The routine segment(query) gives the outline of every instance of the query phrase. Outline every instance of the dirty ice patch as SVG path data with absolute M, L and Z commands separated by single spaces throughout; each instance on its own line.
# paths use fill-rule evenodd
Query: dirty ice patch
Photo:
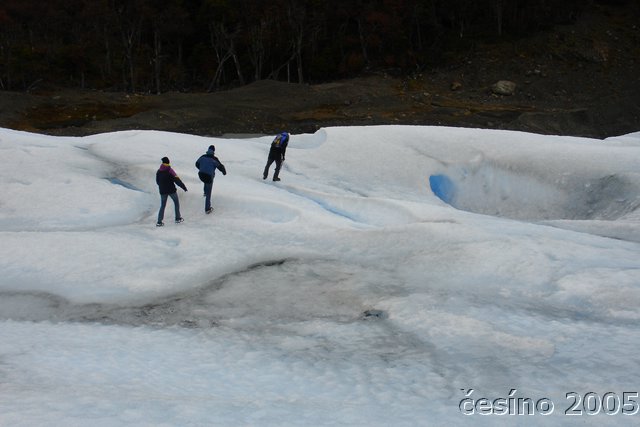
M 640 313 L 636 310 L 640 303 L 640 269 L 621 270 L 617 269 L 597 268 L 582 271 L 562 277 L 557 284 L 559 289 L 555 298 L 573 306 L 581 305 L 581 310 L 587 312 L 591 316 L 610 320 L 631 321 L 640 321 Z M 611 281 L 613 284 L 605 284 Z

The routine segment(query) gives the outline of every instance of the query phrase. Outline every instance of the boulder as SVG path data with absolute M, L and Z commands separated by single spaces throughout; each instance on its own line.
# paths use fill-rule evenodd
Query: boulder
M 492 85 L 491 90 L 494 94 L 506 96 L 510 96 L 514 94 L 517 85 L 514 82 L 506 80 L 501 80 Z

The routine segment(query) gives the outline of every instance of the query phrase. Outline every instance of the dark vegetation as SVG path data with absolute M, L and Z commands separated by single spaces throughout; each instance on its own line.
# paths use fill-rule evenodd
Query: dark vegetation
M 322 126 L 341 125 L 402 124 L 469 126 L 600 137 L 635 131 L 640 129 L 640 3 L 632 0 L 166 0 L 3 0 L 0 4 L 0 126 L 53 134 L 81 135 L 125 129 L 155 129 L 209 135 L 228 133 L 272 133 L 285 128 L 293 132 L 310 132 Z M 518 87 L 511 96 L 495 95 L 490 86 L 498 80 L 512 80 Z
M 7 90 L 28 90 L 47 83 L 73 88 L 160 93 L 167 91 L 205 91 L 267 79 L 301 83 L 314 83 L 355 76 L 367 69 L 388 68 L 403 72 L 421 71 L 441 63 L 445 56 L 465 49 L 479 40 L 522 37 L 555 25 L 574 21 L 589 4 L 587 0 L 201 0 L 4 0 L 0 6 L 0 44 L 2 55 L 0 66 L 0 87 Z

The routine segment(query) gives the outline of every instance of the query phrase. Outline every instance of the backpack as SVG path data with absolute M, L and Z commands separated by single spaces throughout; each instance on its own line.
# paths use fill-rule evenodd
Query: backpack
M 272 148 L 281 148 L 287 141 L 287 136 L 285 133 L 281 133 L 276 136 L 271 145 Z
M 278 148 L 281 146 L 282 136 L 283 135 L 278 135 L 272 142 L 271 147 L 274 148 Z

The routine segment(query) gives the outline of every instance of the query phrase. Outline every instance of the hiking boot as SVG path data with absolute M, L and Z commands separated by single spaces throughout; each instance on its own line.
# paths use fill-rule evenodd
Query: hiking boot
M 158 222 L 156 225 L 156 227 L 160 227 L 164 226 L 164 223 L 162 222 Z
M 211 207 L 205 210 L 206 214 L 211 214 L 213 212 L 213 208 Z
M 268 176 L 267 175 L 263 175 L 263 180 L 266 180 Z
M 274 182 L 281 181 L 281 179 L 277 177 L 274 177 L 273 180 Z
M 184 222 L 184 219 L 183 218 L 179 218 L 175 220 L 175 223 L 178 224 Z

